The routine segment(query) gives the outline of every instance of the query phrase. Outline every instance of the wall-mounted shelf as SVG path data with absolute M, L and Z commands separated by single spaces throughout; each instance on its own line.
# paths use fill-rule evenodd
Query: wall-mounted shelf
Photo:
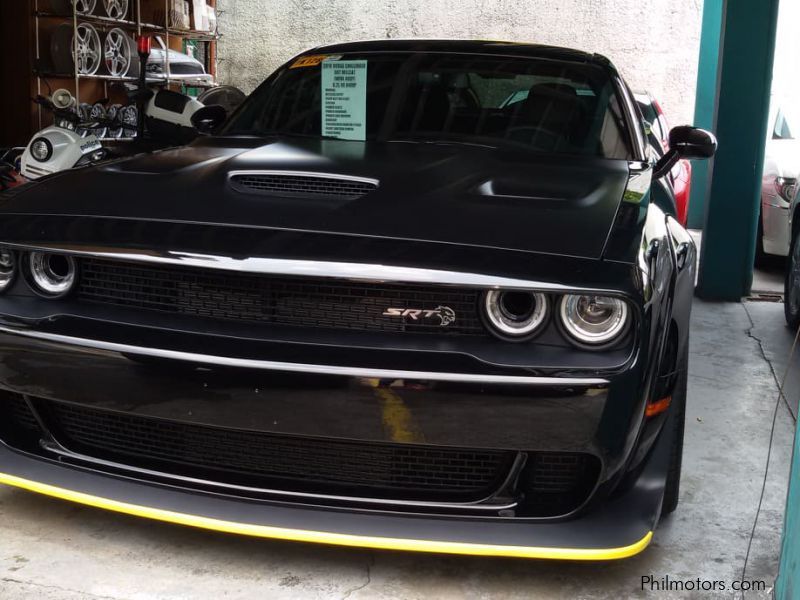
M 35 94 L 42 94 L 44 82 L 49 90 L 52 86 L 46 80 L 58 80 L 58 87 L 66 87 L 75 97 L 78 104 L 86 102 L 91 104 L 102 98 L 109 98 L 109 84 L 118 83 L 134 84 L 139 78 L 130 76 L 121 77 L 104 73 L 104 59 L 101 51 L 99 72 L 91 75 L 78 73 L 77 49 L 72 45 L 74 71 L 69 73 L 60 72 L 61 66 L 55 70 L 47 68 L 43 55 L 49 58 L 50 46 L 48 37 L 61 25 L 70 24 L 75 35 L 81 22 L 91 24 L 102 36 L 113 29 L 121 29 L 133 36 L 147 34 L 160 37 L 165 48 L 172 50 L 185 51 L 186 41 L 204 45 L 200 55 L 204 60 L 206 73 L 216 77 L 216 42 L 219 38 L 218 33 L 170 26 L 170 0 L 130 0 L 126 18 L 116 19 L 107 16 L 94 14 L 84 15 L 78 14 L 74 4 L 70 15 L 40 9 L 49 7 L 47 0 L 32 0 L 35 38 Z M 182 88 L 213 88 L 215 84 L 171 75 L 169 52 L 163 52 L 165 78 L 148 78 L 146 84 L 154 86 L 178 86 Z M 155 23 L 142 19 L 143 10 L 149 10 L 149 17 L 160 19 L 163 13 L 163 23 Z M 37 106 L 39 129 L 45 124 L 41 107 Z M 127 101 L 119 91 L 112 90 L 112 96 L 116 95 L 119 103 Z M 216 7 L 216 0 L 205 0 L 211 7 Z M 132 60 L 139 60 L 134 53 Z M 97 6 L 103 5 L 99 0 Z

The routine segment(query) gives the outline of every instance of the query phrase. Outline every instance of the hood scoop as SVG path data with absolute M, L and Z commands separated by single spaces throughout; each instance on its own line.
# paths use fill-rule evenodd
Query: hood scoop
M 238 192 L 271 196 L 313 198 L 346 201 L 356 200 L 377 189 L 379 185 L 378 180 L 347 175 L 323 173 L 312 173 L 289 171 L 239 171 L 229 174 L 229 185 Z

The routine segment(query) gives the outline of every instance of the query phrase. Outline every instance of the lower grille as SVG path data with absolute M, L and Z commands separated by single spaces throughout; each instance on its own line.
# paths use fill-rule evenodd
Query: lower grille
M 581 453 L 534 453 L 529 455 L 528 463 L 522 472 L 518 484 L 519 491 L 525 495 L 525 509 L 535 515 L 546 515 L 550 516 L 561 515 L 574 511 L 582 505 L 592 493 L 600 475 L 600 461 L 592 455 Z
M 333 280 L 273 277 L 198 268 L 157 266 L 98 259 L 83 259 L 81 263 L 81 277 L 78 294 L 81 300 L 133 308 L 219 319 L 308 327 L 393 332 L 486 335 L 478 314 L 478 291 L 466 289 L 363 283 Z M 443 306 L 449 307 L 455 314 L 455 321 L 443 328 L 439 316 L 397 317 L 383 315 L 387 308 L 435 310 Z
M 11 423 L 25 430 L 34 431 L 39 429 L 38 423 L 26 400 L 22 395 L 0 390 L 0 405 L 4 404 L 7 408 L 5 412 L 8 416 Z
M 115 460 L 124 464 L 207 478 L 225 483 L 331 494 L 347 492 L 357 495 L 425 500 L 441 497 L 451 499 L 478 500 L 491 493 L 506 477 L 514 458 L 513 452 L 354 442 L 283 436 L 257 432 L 224 429 L 97 410 L 67 404 L 47 402 L 41 403 L 42 413 L 58 439 L 68 448 L 92 456 Z
M 251 431 L 234 430 L 149 418 L 34 398 L 33 405 L 53 436 L 70 451 L 124 465 L 233 485 L 341 496 L 382 498 L 392 500 L 459 502 L 478 501 L 498 491 L 508 476 L 518 452 L 510 451 L 344 441 L 276 435 Z M 526 464 L 519 476 L 515 492 L 521 499 L 518 517 L 550 517 L 569 514 L 585 503 L 592 493 L 600 475 L 600 460 L 584 453 L 528 452 Z M 40 427 L 23 396 L 0 390 L 0 437 L 13 445 L 39 452 Z

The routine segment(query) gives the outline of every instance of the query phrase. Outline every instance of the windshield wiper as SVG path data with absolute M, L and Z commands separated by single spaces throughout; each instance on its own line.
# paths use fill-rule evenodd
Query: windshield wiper
M 278 131 L 268 131 L 264 132 L 259 132 L 258 135 L 284 137 L 291 137 L 309 139 L 334 140 L 338 140 L 342 139 L 334 136 L 329 136 L 318 134 L 294 132 Z
M 327 136 L 316 134 L 294 132 L 276 131 L 235 130 L 223 134 L 226 136 L 235 137 L 235 136 L 258 137 L 288 137 L 308 139 L 335 140 L 340 139 L 333 136 Z
M 447 137 L 443 137 L 433 134 L 429 135 L 423 134 L 407 134 L 387 140 L 388 143 L 415 143 L 441 145 L 461 145 L 495 149 L 499 148 L 498 145 L 481 142 L 471 141 L 455 138 Z

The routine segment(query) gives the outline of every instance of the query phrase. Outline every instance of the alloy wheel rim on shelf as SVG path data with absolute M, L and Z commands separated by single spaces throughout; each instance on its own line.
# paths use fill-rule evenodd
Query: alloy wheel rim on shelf
M 110 18 L 119 20 L 126 17 L 128 10 L 128 0 L 104 0 L 104 5 L 106 13 Z
M 123 77 L 128 74 L 132 61 L 132 57 L 127 35 L 122 29 L 115 28 L 108 32 L 104 44 L 104 54 L 106 67 L 110 75 L 117 77 Z
M 79 23 L 77 26 L 77 32 L 74 42 L 74 55 L 77 60 L 77 70 L 80 75 L 93 75 L 98 71 L 101 61 L 101 45 L 99 36 L 95 28 L 90 23 Z

